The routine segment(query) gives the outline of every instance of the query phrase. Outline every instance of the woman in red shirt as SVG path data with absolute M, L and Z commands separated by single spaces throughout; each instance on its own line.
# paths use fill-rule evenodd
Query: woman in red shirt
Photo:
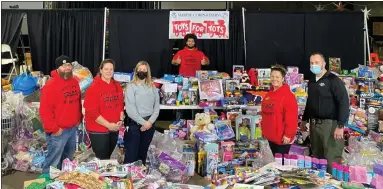
M 113 79 L 115 65 L 114 61 L 110 59 L 105 59 L 101 64 L 99 68 L 99 74 L 95 77 L 93 82 L 86 92 L 84 101 L 85 115 L 86 128 L 89 134 L 92 148 L 97 158 L 102 160 L 109 159 L 116 145 L 118 138 L 118 131 L 123 124 L 124 110 L 123 92 L 119 83 Z
M 279 65 L 272 67 L 271 72 L 271 82 L 272 86 L 270 90 L 265 97 L 262 102 L 262 121 L 261 125 L 262 131 L 263 136 L 269 141 L 270 148 L 275 156 L 275 153 L 288 154 L 291 144 L 294 140 L 297 131 L 298 125 L 298 107 L 295 96 L 291 91 L 289 87 L 285 82 L 286 69 Z

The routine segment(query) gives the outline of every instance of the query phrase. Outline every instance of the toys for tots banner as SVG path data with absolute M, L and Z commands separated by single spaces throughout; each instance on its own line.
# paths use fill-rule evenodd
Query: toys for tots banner
M 170 11 L 169 22 L 169 39 L 183 39 L 185 35 L 189 33 L 193 33 L 200 39 L 229 39 L 229 11 Z

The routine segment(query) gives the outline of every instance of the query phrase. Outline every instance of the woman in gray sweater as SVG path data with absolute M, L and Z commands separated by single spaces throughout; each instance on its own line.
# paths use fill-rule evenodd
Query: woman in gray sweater
M 125 131 L 124 138 L 125 156 L 124 163 L 126 164 L 141 160 L 145 165 L 147 156 L 147 152 L 155 131 L 155 122 L 159 114 L 160 107 L 159 102 L 159 92 L 152 82 L 150 68 L 148 63 L 144 61 L 140 61 L 135 68 L 133 79 L 127 86 L 125 94 L 125 105 L 127 114 L 131 120 L 128 126 L 130 127 Z

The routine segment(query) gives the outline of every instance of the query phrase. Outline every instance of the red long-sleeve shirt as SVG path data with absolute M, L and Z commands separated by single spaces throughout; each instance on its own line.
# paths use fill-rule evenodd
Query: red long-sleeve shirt
M 196 77 L 196 72 L 197 70 L 201 70 L 201 62 L 204 58 L 207 62 L 208 60 L 208 59 L 204 54 L 203 52 L 198 50 L 197 48 L 191 49 L 189 49 L 185 47 L 185 48 L 179 51 L 174 55 L 173 60 L 177 60 L 179 57 L 181 60 L 179 71 L 179 74 L 188 77 Z
M 60 128 L 64 129 L 68 129 L 78 125 L 82 119 L 81 106 L 81 93 L 79 83 L 73 78 L 66 80 L 62 79 L 58 74 L 56 69 L 51 72 L 52 79 L 48 81 L 41 91 L 40 104 L 40 108 L 39 110 L 44 129 L 46 133 L 56 133 Z
M 290 142 L 294 140 L 298 127 L 298 106 L 294 95 L 287 84 L 285 84 L 275 91 L 274 92 L 272 88 L 270 91 L 265 97 L 262 102 L 262 121 L 261 123 L 262 133 L 265 138 L 277 144 L 283 144 L 283 135 L 291 139 Z
M 121 114 L 124 110 L 123 92 L 120 85 L 116 80 L 112 80 L 108 83 L 104 81 L 98 76 L 96 76 L 93 83 L 91 85 L 87 90 L 85 96 L 84 101 L 86 129 L 91 132 L 99 132 L 104 133 L 109 131 L 107 128 L 99 124 L 95 121 L 100 115 L 106 120 L 111 123 L 115 123 L 119 122 L 121 118 Z

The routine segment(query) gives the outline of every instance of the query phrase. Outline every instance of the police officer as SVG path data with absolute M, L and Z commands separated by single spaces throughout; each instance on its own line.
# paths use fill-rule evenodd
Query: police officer
M 332 170 L 331 164 L 334 162 L 340 163 L 344 146 L 344 138 L 343 140 L 344 127 L 349 115 L 349 97 L 343 81 L 329 71 L 325 70 L 325 60 L 323 55 L 319 53 L 313 53 L 310 58 L 310 71 L 316 76 L 309 80 L 308 87 L 308 97 L 301 126 L 302 131 L 306 131 L 306 122 L 310 123 L 310 137 L 312 153 L 315 157 L 328 160 L 328 173 Z

